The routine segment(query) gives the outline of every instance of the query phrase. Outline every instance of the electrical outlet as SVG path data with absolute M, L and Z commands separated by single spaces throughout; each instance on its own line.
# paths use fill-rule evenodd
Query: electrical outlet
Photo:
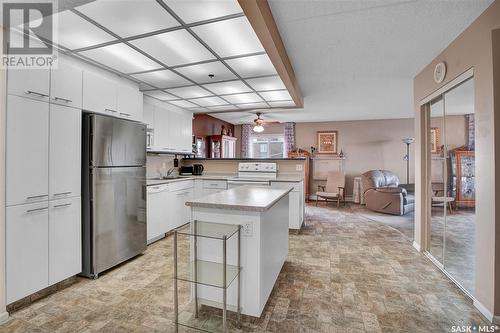
M 296 164 L 296 171 L 302 171 L 303 169 L 303 168 L 302 164 Z
M 253 228 L 252 223 L 246 223 L 242 225 L 242 235 L 247 237 L 252 236 L 253 232 Z

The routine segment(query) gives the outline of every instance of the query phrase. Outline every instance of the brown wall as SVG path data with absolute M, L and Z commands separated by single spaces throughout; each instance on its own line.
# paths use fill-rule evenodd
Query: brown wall
M 500 81 L 498 70 L 500 65 L 499 46 L 500 39 L 498 31 L 492 34 L 492 30 L 500 28 L 500 1 L 496 0 L 493 4 L 440 54 L 414 78 L 416 152 L 416 228 L 415 240 L 417 247 L 426 245 L 425 230 L 428 226 L 426 203 L 428 160 L 425 147 L 426 117 L 421 110 L 420 101 L 470 68 L 474 68 L 475 96 L 476 150 L 476 230 L 475 305 L 491 320 L 493 315 L 500 315 L 500 205 L 496 205 L 496 198 L 500 192 L 500 177 L 496 177 L 500 169 L 500 165 L 495 163 L 495 158 L 500 158 L 500 141 L 495 133 L 500 133 L 500 117 L 493 116 L 500 113 L 499 97 Z M 447 63 L 447 74 L 445 80 L 440 84 L 433 82 L 433 71 L 436 64 L 442 61 Z M 494 80 L 494 68 L 497 69 Z
M 334 130 L 338 131 L 338 152 L 341 148 L 346 155 L 345 165 L 346 179 L 346 195 L 352 194 L 353 178 L 369 170 L 376 169 L 386 169 L 397 173 L 404 184 L 405 179 L 405 165 L 403 159 L 406 147 L 401 140 L 406 137 L 414 137 L 414 119 L 396 119 L 394 120 L 376 120 L 356 121 L 296 123 L 296 141 L 297 147 L 309 151 L 311 146 L 317 147 L 316 131 Z M 324 183 L 312 181 L 310 187 L 311 195 L 315 193 L 318 184 Z M 410 170 L 410 181 L 412 181 L 413 170 Z M 412 159 L 414 155 L 412 148 L 410 153 Z
M 228 131 L 230 129 L 233 134 L 234 132 L 234 125 L 224 121 L 216 118 L 209 115 L 201 114 L 194 114 L 193 125 L 193 135 L 203 137 L 214 135 L 221 135 L 221 128 L 223 124 Z

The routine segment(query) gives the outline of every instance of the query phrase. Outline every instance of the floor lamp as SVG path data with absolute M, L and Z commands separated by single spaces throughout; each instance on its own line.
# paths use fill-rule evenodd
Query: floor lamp
M 405 145 L 406 143 L 406 153 L 403 158 L 406 162 L 406 184 L 409 184 L 410 174 L 410 145 L 416 140 L 413 138 L 406 138 L 402 139 L 402 141 Z

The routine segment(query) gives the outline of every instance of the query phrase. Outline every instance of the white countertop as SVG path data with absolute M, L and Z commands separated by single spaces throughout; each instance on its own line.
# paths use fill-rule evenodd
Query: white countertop
M 262 212 L 267 210 L 291 191 L 294 189 L 292 187 L 288 188 L 280 189 L 265 187 L 240 186 L 235 188 L 213 194 L 186 202 L 187 206 L 195 207 L 224 209 Z
M 211 180 L 227 180 L 238 176 L 234 173 L 222 174 L 213 174 L 193 175 L 180 176 L 180 178 L 170 179 L 146 179 L 147 186 L 155 185 L 166 184 L 174 182 L 190 180 L 194 179 Z M 277 178 L 270 181 L 275 182 L 299 182 L 304 179 L 304 175 L 294 174 L 278 174 Z

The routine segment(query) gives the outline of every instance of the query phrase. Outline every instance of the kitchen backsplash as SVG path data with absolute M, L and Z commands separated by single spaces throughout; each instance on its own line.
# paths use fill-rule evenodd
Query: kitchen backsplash
M 174 167 L 174 156 L 170 155 L 147 155 L 147 177 L 150 178 L 155 177 L 159 177 L 160 172 L 166 173 L 170 169 Z

